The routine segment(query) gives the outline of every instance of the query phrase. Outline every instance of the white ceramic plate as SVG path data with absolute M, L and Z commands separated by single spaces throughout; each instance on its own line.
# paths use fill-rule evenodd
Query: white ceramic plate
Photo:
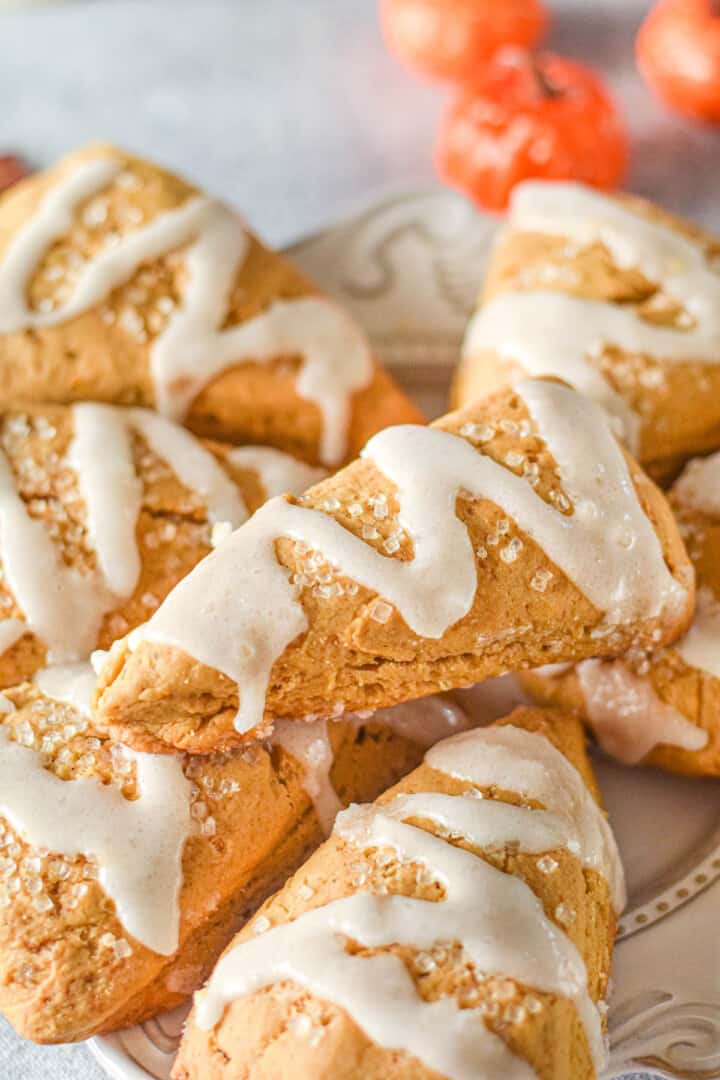
M 720 782 L 687 780 L 648 769 L 629 769 L 599 757 L 596 763 L 604 797 L 623 853 L 631 899 L 622 920 L 614 965 L 614 987 L 609 1018 L 612 1055 L 608 1079 L 641 1069 L 650 1075 L 707 1080 L 720 1075 Z M 483 270 L 495 223 L 478 215 L 462 198 L 439 190 L 392 198 L 354 218 L 297 243 L 290 251 L 295 259 L 330 292 L 357 314 L 381 355 L 430 417 L 444 412 L 448 385 L 464 328 Z M 96 1058 L 114 1080 L 168 1080 L 186 1010 L 180 1009 L 139 1026 L 88 1043 Z

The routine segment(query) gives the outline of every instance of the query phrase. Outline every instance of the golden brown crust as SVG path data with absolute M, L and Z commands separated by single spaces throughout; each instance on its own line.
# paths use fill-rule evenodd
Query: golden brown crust
M 704 748 L 692 750 L 662 743 L 645 756 L 644 763 L 682 774 L 720 776 L 720 679 L 686 662 L 675 648 L 666 647 L 648 650 L 635 649 L 620 662 L 634 674 L 647 681 L 660 702 L 670 706 L 708 735 Z M 720 602 L 720 519 L 684 506 L 675 487 L 669 497 L 696 571 L 698 589 L 709 592 L 716 602 Z M 588 721 L 585 699 L 577 674 L 572 668 L 559 673 L 529 672 L 521 676 L 524 686 L 541 705 L 558 705 L 574 709 Z
M 229 1004 L 218 1025 L 211 1031 L 201 1030 L 191 1015 L 173 1072 L 174 1080 L 224 1080 L 244 1076 L 267 1080 L 292 1073 L 294 1080 L 437 1080 L 440 1076 L 402 1050 L 388 1050 L 377 1046 L 342 1008 L 321 1000 L 291 982 L 282 982 Z M 453 995 L 461 1008 L 501 1002 L 484 1022 L 535 1069 L 541 1080 L 589 1080 L 595 1075 L 583 1028 L 573 1005 L 567 999 L 543 993 L 503 977 L 483 977 L 462 954 L 458 943 L 443 942 L 432 954 L 436 962 L 432 972 L 421 974 L 413 961 L 419 951 L 411 946 L 394 946 L 389 950 L 403 959 L 419 993 L 426 1001 Z M 565 848 L 551 852 L 559 867 L 549 876 L 537 867 L 538 858 L 509 850 L 478 850 L 462 839 L 457 844 L 479 855 L 503 871 L 522 878 L 541 900 L 548 918 L 555 920 L 559 903 L 573 908 L 576 914 L 569 927 L 563 926 L 586 962 L 590 995 L 596 1001 L 605 998 L 615 926 L 607 882 L 594 871 L 585 869 Z M 358 891 L 358 859 L 364 876 L 362 890 L 394 893 L 441 901 L 437 884 L 424 884 L 415 865 L 394 858 L 375 859 L 335 833 L 260 911 L 271 925 L 287 923 L 307 911 Z M 519 709 L 505 721 L 543 734 L 572 761 L 597 799 L 597 788 L 585 750 L 581 726 L 572 716 L 555 710 Z M 397 793 L 439 791 L 456 795 L 472 786 L 423 764 L 377 801 L 383 804 Z M 485 797 L 522 804 L 520 795 L 484 788 Z M 434 833 L 437 827 L 420 817 L 411 822 Z M 239 933 L 233 945 L 253 935 L 252 925 Z M 533 1013 L 522 1005 L 530 998 L 540 1007 Z
M 273 667 L 266 702 L 266 721 L 315 713 L 323 716 L 338 701 L 348 709 L 376 708 L 474 682 L 490 676 L 561 660 L 622 653 L 632 643 L 674 640 L 687 626 L 693 606 L 692 577 L 684 548 L 663 495 L 632 462 L 629 467 L 642 507 L 656 530 L 667 564 L 676 578 L 689 586 L 686 605 L 675 620 L 620 626 L 610 637 L 591 636 L 603 617 L 539 546 L 488 500 L 457 499 L 457 512 L 467 526 L 477 558 L 478 585 L 472 610 L 437 641 L 413 635 L 396 610 L 384 624 L 372 618 L 374 596 L 361 586 L 354 595 L 326 596 L 312 584 L 303 588 L 301 596 L 309 630 L 291 643 Z M 243 738 L 232 726 L 238 705 L 238 689 L 230 679 L 175 648 L 143 640 L 131 651 L 126 640 L 115 645 L 99 680 L 99 722 L 109 727 L 114 736 L 139 749 L 159 750 L 172 746 L 199 753 L 236 744 Z M 397 526 L 395 490 L 369 459 L 362 459 L 314 487 L 299 502 L 304 506 L 322 508 L 355 535 L 372 526 L 378 537 L 366 541 L 379 549 Z M 559 485 L 554 462 L 540 438 L 523 438 L 498 426 L 495 435 L 481 450 L 506 466 L 509 451 L 521 450 L 523 463 L 538 464 L 537 493 L 549 501 Z M 434 425 L 456 434 L 468 424 L 527 419 L 526 405 L 512 389 L 505 389 L 492 398 L 443 418 Z M 297 573 L 304 567 L 293 541 L 279 540 L 275 548 L 281 563 Z M 390 512 L 382 521 L 375 520 L 367 498 L 386 493 Z M 499 552 L 514 537 L 522 538 L 521 556 L 509 564 Z M 538 570 L 549 570 L 553 578 L 544 593 L 528 587 Z M 410 558 L 412 549 L 406 538 L 394 558 Z M 360 504 L 364 512 L 354 517 L 348 510 Z
M 133 594 L 104 617 L 94 648 L 107 649 L 116 639 L 146 620 L 175 585 L 211 550 L 211 524 L 206 503 L 200 494 L 184 485 L 170 466 L 138 432 L 132 432 L 132 451 L 136 473 L 142 484 L 142 500 L 136 528 L 136 540 L 141 562 L 140 576 Z M 0 411 L 0 452 L 7 458 L 18 492 L 31 518 L 44 522 L 56 544 L 59 557 L 67 565 L 89 573 L 96 567 L 96 555 L 88 532 L 86 511 L 75 471 L 66 460 L 74 430 L 72 407 L 47 405 L 29 405 L 22 411 Z M 37 635 L 28 632 L 0 656 L 0 689 L 29 679 L 46 660 L 46 647 Z M 268 497 L 260 474 L 252 467 L 234 465 L 226 458 L 230 449 L 225 443 L 204 442 L 236 485 L 248 512 L 254 512 Z M 2 618 L 25 619 L 5 575 L 0 546 L 0 610 Z
M 149 348 L 168 316 L 157 304 L 158 298 L 177 300 L 183 288 L 183 253 L 174 253 L 143 265 L 126 285 L 118 287 L 105 302 L 62 324 L 0 334 L 0 409 L 40 401 L 63 403 L 85 400 L 154 406 L 155 398 L 149 366 Z M 58 287 L 52 271 L 94 254 L 111 233 L 123 235 L 199 193 L 194 186 L 154 165 L 108 145 L 91 145 L 64 158 L 53 167 L 14 186 L 0 204 L 0 258 L 17 231 L 32 218 L 46 194 L 83 162 L 101 157 L 119 160 L 131 185 L 113 182 L 103 195 L 103 212 L 98 221 L 85 212 L 97 201 L 93 196 L 78 208 L 72 232 L 51 247 L 29 284 L 28 294 L 31 305 L 54 300 Z M 269 363 L 240 363 L 214 378 L 194 400 L 185 422 L 196 434 L 234 442 L 271 444 L 314 464 L 320 460 L 321 417 L 317 406 L 297 395 L 295 380 L 298 357 L 279 356 Z M 318 290 L 294 266 L 250 235 L 250 251 L 237 276 L 230 300 L 225 326 L 237 325 L 265 309 L 272 301 L 316 294 Z M 353 397 L 345 460 L 352 460 L 373 432 L 389 423 L 421 421 L 418 411 L 377 364 L 370 384 Z
M 170 957 L 160 956 L 133 939 L 118 920 L 113 902 L 102 891 L 83 858 L 41 857 L 41 868 L 27 870 L 24 858 L 39 855 L 5 824 L 0 881 L 0 1008 L 21 1035 L 38 1042 L 68 1042 L 135 1023 L 177 1004 L 202 983 L 227 940 L 273 889 L 278 888 L 324 836 L 304 785 L 304 767 L 283 748 L 259 744 L 233 755 L 186 759 L 184 772 L 197 786 L 195 800 L 206 808 L 198 820 L 214 819 L 214 832 L 190 836 L 184 848 L 179 951 Z M 335 758 L 330 777 L 342 803 L 370 799 L 418 763 L 422 749 L 375 719 L 362 722 L 339 721 L 330 729 Z M 134 770 L 110 754 L 111 745 L 90 725 L 60 741 L 45 755 L 46 766 L 63 779 L 92 776 L 121 785 L 127 796 L 134 793 Z M 60 732 L 83 721 L 70 707 L 51 702 L 28 684 L 7 691 L 18 711 L 1 717 L 18 739 L 38 750 L 45 733 Z M 36 909 L 31 876 L 42 879 L 41 897 L 49 896 L 53 904 L 51 911 Z M 132 953 L 115 956 L 118 941 L 130 944 Z
M 642 419 L 638 460 L 657 481 L 670 481 L 689 458 L 720 447 L 720 367 L 715 356 L 698 356 L 695 362 L 661 363 L 648 356 L 630 356 L 610 347 L 599 357 L 587 356 L 588 361 L 599 369 L 614 389 Z M 508 229 L 501 235 L 492 256 L 482 294 L 483 303 L 506 291 L 557 290 L 579 298 L 607 301 L 632 310 L 652 324 L 682 330 L 685 311 L 664 293 L 660 284 L 647 280 L 637 268 L 618 266 L 603 243 L 580 248 L 561 236 Z M 478 399 L 523 376 L 522 367 L 486 348 L 464 356 L 456 374 L 451 396 L 457 407 Z M 720 238 L 642 199 L 620 195 L 619 200 L 636 214 L 677 231 L 698 245 L 710 260 L 720 254 Z

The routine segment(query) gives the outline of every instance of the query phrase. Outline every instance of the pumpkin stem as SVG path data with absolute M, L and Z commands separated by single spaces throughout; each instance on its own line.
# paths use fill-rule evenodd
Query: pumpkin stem
M 542 69 L 537 61 L 532 60 L 532 68 L 538 89 L 542 96 L 547 99 L 556 99 L 563 96 L 563 90 L 557 87 Z M 711 0 L 712 3 L 717 3 L 720 8 L 720 0 Z

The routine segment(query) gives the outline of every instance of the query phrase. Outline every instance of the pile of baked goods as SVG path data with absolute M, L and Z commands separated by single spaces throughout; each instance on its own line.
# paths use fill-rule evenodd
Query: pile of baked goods
M 583 720 L 608 753 L 692 773 L 720 773 L 719 606 L 720 456 L 689 460 L 720 448 L 720 277 L 713 238 L 634 198 L 609 199 L 568 184 L 524 184 L 496 248 L 481 305 L 472 319 L 454 389 L 456 410 L 428 426 L 374 357 L 360 328 L 281 257 L 263 247 L 230 210 L 158 167 L 107 146 L 94 146 L 19 184 L 0 199 L 0 858 L 0 1008 L 23 1036 L 42 1042 L 72 1041 L 135 1023 L 197 994 L 174 1072 L 178 1080 L 249 1078 L 594 1078 L 605 1066 L 605 1003 L 615 925 L 624 902 L 623 872 L 585 748 Z M 537 702 L 491 724 L 452 692 L 512 670 Z

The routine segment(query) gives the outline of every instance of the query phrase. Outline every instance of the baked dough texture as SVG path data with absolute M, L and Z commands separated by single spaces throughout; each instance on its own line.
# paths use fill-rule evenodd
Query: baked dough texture
M 266 1080 L 292 1075 L 294 1080 L 439 1080 L 442 1075 L 402 1048 L 378 1046 L 347 1011 L 288 978 L 230 1001 L 215 1027 L 204 1031 L 197 1022 L 197 1006 L 191 1015 L 172 1074 L 175 1080 L 229 1080 L 241 1077 Z M 389 951 L 401 959 L 423 1003 L 450 998 L 461 1009 L 475 1009 L 474 1022 L 489 1029 L 542 1080 L 591 1080 L 596 1074 L 575 1004 L 564 996 L 542 992 L 513 979 L 480 972 L 462 950 L 462 942 L 442 939 L 424 953 L 410 943 L 370 948 L 347 937 L 346 951 L 369 957 Z M 589 996 L 603 1008 L 616 922 L 607 881 L 594 869 L 587 868 L 565 848 L 530 855 L 514 846 L 484 847 L 443 830 L 436 821 L 423 817 L 421 795 L 410 823 L 486 861 L 504 873 L 522 879 L 536 895 L 547 917 L 569 936 L 586 964 Z M 387 847 L 362 848 L 337 830 L 240 933 L 227 952 L 261 932 L 260 925 L 273 928 L 357 892 L 386 896 L 398 895 L 445 903 L 441 888 L 423 866 Z M 570 760 L 597 801 L 600 795 L 585 750 L 581 725 L 573 716 L 559 711 L 527 708 L 514 711 L 505 722 L 545 737 Z M 381 808 L 400 794 L 439 793 L 458 796 L 474 786 L 424 763 L 377 801 Z M 511 789 L 494 786 L 481 789 L 486 800 L 539 807 Z M 379 981 L 376 990 L 378 1011 L 397 1008 L 392 986 Z M 461 1059 L 468 1070 L 472 1057 Z M 561 918 L 572 910 L 570 922 Z
M 25 409 L 0 412 L 0 455 L 7 464 L 8 473 L 2 484 L 6 505 L 20 497 L 20 513 L 42 528 L 51 547 L 50 566 L 37 559 L 18 576 L 16 542 L 8 533 L 0 535 L 0 609 L 3 620 L 30 621 L 22 606 L 23 594 L 37 585 L 41 591 L 52 592 L 64 577 L 72 593 L 76 584 L 99 573 L 98 551 L 92 531 L 79 468 L 71 455 L 77 426 L 73 406 L 29 405 Z M 135 531 L 135 547 L 140 569 L 134 589 L 106 605 L 96 636 L 81 654 L 73 655 L 71 642 L 73 627 L 58 625 L 59 645 L 71 648 L 54 661 L 84 661 L 92 648 L 108 649 L 112 642 L 145 620 L 173 588 L 212 548 L 213 525 L 206 492 L 201 492 L 182 481 L 172 462 L 162 456 L 163 446 L 133 426 L 133 410 L 119 408 L 98 411 L 100 441 L 84 464 L 93 467 L 93 458 L 102 458 L 101 467 L 107 470 L 106 491 L 113 494 L 115 513 L 123 514 L 127 492 L 123 486 L 111 491 L 118 461 L 113 458 L 113 444 L 103 442 L 111 421 L 127 422 L 130 468 L 141 488 Z M 252 451 L 248 457 L 224 443 L 199 440 L 167 421 L 160 421 L 162 435 L 182 436 L 175 450 L 181 472 L 189 453 L 201 451 L 210 459 L 201 478 L 212 477 L 213 458 L 237 490 L 239 508 L 247 516 L 278 490 L 267 491 L 262 465 L 266 453 L 281 476 L 281 485 L 294 483 L 297 493 L 323 473 L 274 450 Z M 30 627 L 0 655 L 0 689 L 26 680 L 47 661 L 47 641 Z M 59 620 L 73 618 L 70 608 Z M 75 583 L 67 575 L 78 574 Z
M 546 663 L 595 656 L 617 656 L 633 645 L 643 648 L 678 637 L 688 625 L 693 605 L 692 570 L 665 497 L 628 457 L 630 481 L 655 535 L 670 574 L 687 592 L 675 611 L 607 626 L 600 612 L 541 547 L 496 502 L 459 493 L 454 510 L 467 529 L 476 559 L 476 589 L 469 613 L 435 640 L 412 632 L 397 610 L 383 602 L 378 614 L 376 594 L 323 566 L 307 575 L 306 547 L 283 537 L 275 543 L 276 559 L 304 584 L 300 593 L 308 629 L 290 643 L 272 666 L 265 702 L 265 722 L 270 725 L 276 718 L 327 714 L 332 707 L 351 710 L 380 707 Z M 101 671 L 98 686 L 98 721 L 118 739 L 144 751 L 175 747 L 201 753 L 233 745 L 252 734 L 235 730 L 239 688 L 231 678 L 177 647 L 142 637 L 115 643 Z M 529 423 L 527 405 L 517 390 L 508 388 L 433 423 L 432 428 L 462 436 L 484 462 L 487 456 L 508 471 L 508 478 L 526 477 L 541 500 L 572 522 L 572 508 L 562 493 L 556 463 L 536 429 Z M 399 521 L 396 491 L 373 461 L 364 457 L 312 488 L 298 502 L 303 508 L 318 508 L 378 552 L 388 553 L 387 541 L 402 538 L 392 560 L 413 559 L 413 548 Z M 183 619 L 190 616 L 182 597 L 195 596 L 192 574 L 165 603 L 178 599 Z M 232 570 L 226 558 L 223 565 L 206 563 L 197 568 L 195 580 L 206 568 L 230 583 Z M 563 388 L 568 417 L 587 405 L 581 397 Z M 244 605 L 244 596 L 233 596 L 227 586 L 227 607 Z M 373 514 L 378 498 L 385 500 L 381 520 Z M 586 445 L 587 469 L 593 468 L 593 446 Z M 579 412 L 573 430 L 581 431 L 584 422 Z M 447 566 L 448 584 L 457 569 Z M 326 585 L 338 581 L 339 593 Z
M 482 291 L 479 310 L 504 296 L 551 294 L 607 303 L 610 315 L 633 315 L 638 325 L 675 331 L 680 350 L 686 351 L 682 334 L 697 328 L 694 314 L 668 292 L 660 275 L 651 276 L 629 258 L 622 262 L 600 238 L 582 239 L 582 226 L 594 227 L 594 221 L 578 219 L 579 233 L 571 236 L 560 227 L 544 229 L 541 210 L 530 227 L 510 223 L 498 236 Z M 689 458 L 720 447 L 720 349 L 706 345 L 690 358 L 669 362 L 659 354 L 632 352 L 612 344 L 612 319 L 608 322 L 607 336 L 592 342 L 582 361 L 595 369 L 638 421 L 637 444 L 632 450 L 640 464 L 658 481 L 671 480 Z M 470 331 L 455 379 L 451 398 L 456 406 L 467 404 L 527 375 L 521 356 L 513 357 L 492 346 L 492 332 L 484 342 L 474 345 Z M 718 237 L 642 198 L 624 195 L 593 197 L 629 212 L 638 222 L 656 224 L 689 242 L 711 273 L 720 254 Z M 580 315 L 577 328 L 570 310 L 564 323 L 566 338 L 571 344 L 586 331 Z M 538 321 L 535 351 L 547 335 Z M 530 374 L 555 374 L 560 372 L 532 367 Z M 534 348 L 529 335 L 525 334 L 528 348 Z M 668 258 L 670 272 L 678 269 Z M 565 377 L 572 383 L 572 372 L 568 369 Z
M 0 334 L 0 409 L 32 402 L 70 403 L 83 400 L 154 407 L 157 403 L 149 353 L 174 312 L 182 306 L 188 271 L 185 247 L 142 260 L 126 280 L 88 308 L 61 321 L 29 326 L 15 325 Z M 98 144 L 74 152 L 15 186 L 0 200 L 0 268 L 21 232 L 36 221 L 46 200 L 88 163 L 107 161 L 120 169 L 104 188 L 76 202 L 65 231 L 46 245 L 23 285 L 31 311 L 50 317 L 54 309 L 69 302 L 91 259 L 199 196 L 196 187 L 155 165 L 112 146 Z M 191 403 L 184 422 L 198 435 L 239 443 L 275 445 L 313 464 L 321 464 L 322 416 L 317 403 L 297 393 L 301 356 L 281 352 L 261 363 L 245 358 L 212 377 Z M 230 288 L 222 329 L 239 326 L 266 310 L 274 302 L 321 295 L 298 269 L 247 232 L 247 249 Z M 373 362 L 369 380 L 352 395 L 341 460 L 351 460 L 374 432 L 391 423 L 422 420 L 415 407 L 380 366 Z M 332 358 L 339 371 L 352 360 L 347 355 Z
M 564 670 L 528 672 L 520 676 L 524 686 L 540 704 L 569 706 L 579 712 L 611 753 L 614 749 L 613 737 L 618 740 L 616 753 L 629 755 L 631 760 L 689 775 L 720 776 L 720 667 L 711 657 L 720 654 L 720 622 L 717 614 L 720 592 L 720 455 L 691 462 L 669 492 L 669 500 L 696 572 L 698 603 L 695 618 L 687 637 L 673 646 L 646 649 L 634 648 L 620 660 L 604 662 L 597 671 L 599 694 L 604 684 L 616 700 L 615 718 L 602 714 L 596 718 L 577 671 L 571 666 Z M 670 709 L 681 722 L 678 742 L 664 742 L 662 723 Z M 705 656 L 697 654 L 699 643 Z M 617 678 L 617 691 L 612 685 Z
M 306 765 L 281 746 L 258 743 L 237 754 L 186 758 L 182 769 L 194 785 L 192 816 L 198 827 L 186 840 L 182 858 L 179 946 L 173 955 L 159 955 L 133 938 L 119 920 L 115 904 L 101 888 L 95 867 L 83 856 L 69 857 L 33 848 L 2 818 L 0 824 L 0 1009 L 22 1036 L 42 1044 L 74 1041 L 133 1024 L 179 1004 L 206 978 L 216 957 L 240 925 L 274 889 L 278 888 L 325 836 L 306 788 Z M 85 776 L 119 787 L 128 799 L 136 796 L 136 767 L 132 759 L 96 730 L 91 719 L 68 704 L 52 701 L 28 683 L 5 692 L 15 711 L 0 715 L 10 739 L 37 752 L 46 768 L 68 783 Z M 342 804 L 372 798 L 419 763 L 423 748 L 379 717 L 364 720 L 350 719 L 333 722 L 328 735 L 335 754 L 329 776 Z

